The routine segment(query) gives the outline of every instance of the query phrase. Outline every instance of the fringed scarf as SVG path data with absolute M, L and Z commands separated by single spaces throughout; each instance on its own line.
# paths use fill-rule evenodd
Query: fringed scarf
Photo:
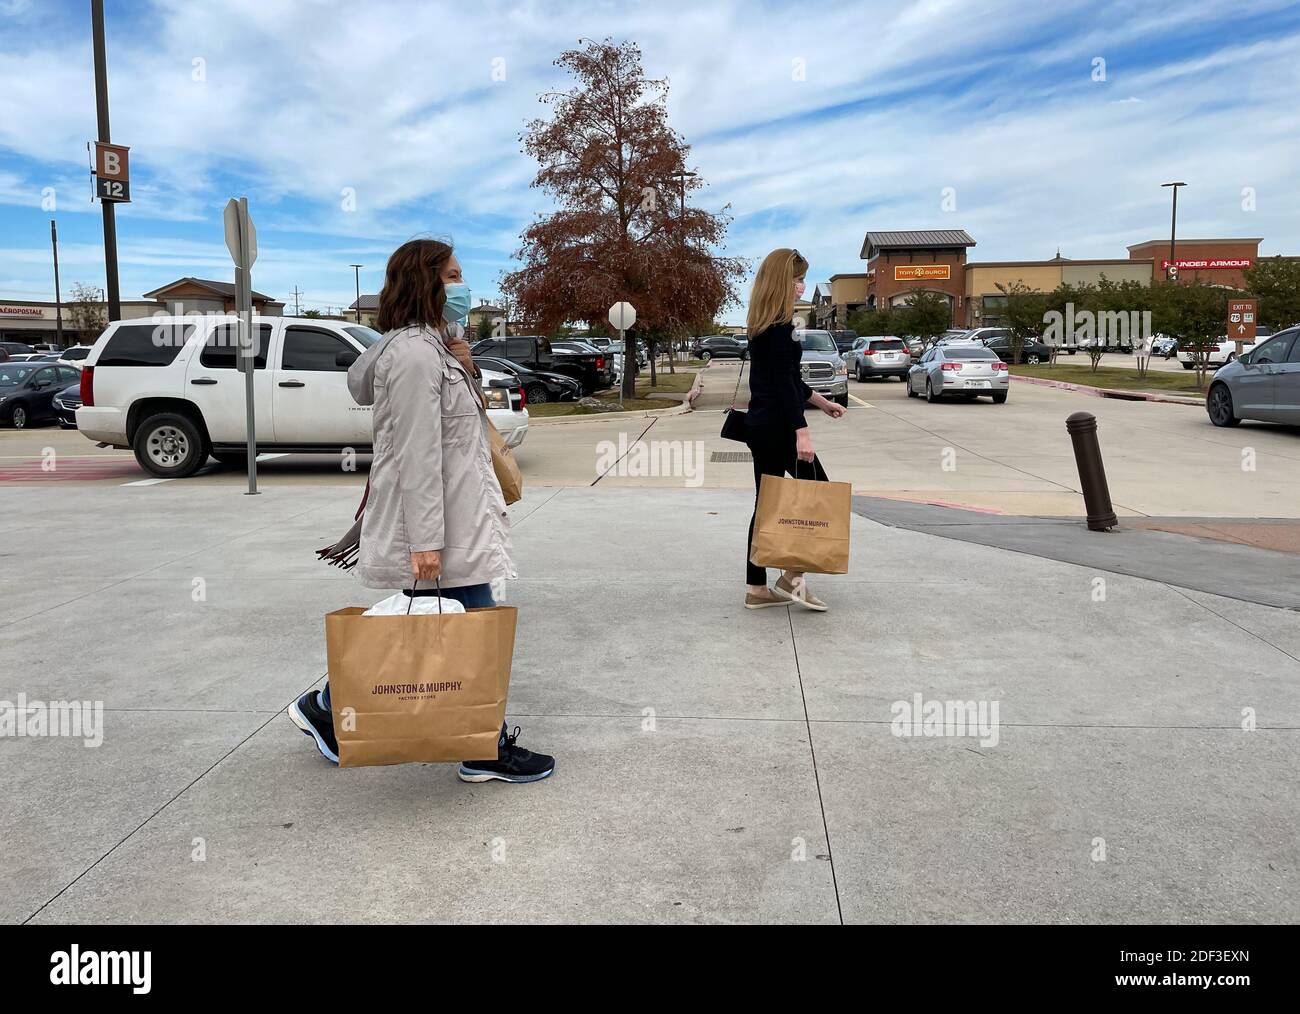
M 330 565 L 350 570 L 355 566 L 358 558 L 363 516 L 370 490 L 370 484 L 368 479 L 362 499 L 354 518 L 354 522 L 342 538 L 331 545 L 317 551 L 316 555 Z

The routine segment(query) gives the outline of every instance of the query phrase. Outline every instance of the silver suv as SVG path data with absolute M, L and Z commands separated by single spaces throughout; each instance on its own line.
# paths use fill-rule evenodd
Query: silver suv
M 802 344 L 801 378 L 814 391 L 846 407 L 848 403 L 847 363 L 842 358 L 831 332 L 824 330 L 803 329 L 794 331 L 794 337 Z

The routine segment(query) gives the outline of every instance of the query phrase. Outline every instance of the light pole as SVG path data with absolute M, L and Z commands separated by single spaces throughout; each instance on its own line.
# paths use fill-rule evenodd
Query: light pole
M 680 187 L 680 214 L 684 219 L 685 199 L 685 192 L 686 180 L 698 176 L 695 172 L 688 171 L 683 168 L 674 171 L 669 175 L 674 179 L 678 180 Z
M 59 275 L 56 221 L 51 219 L 51 234 L 53 258 L 56 312 L 56 340 L 57 346 L 60 350 L 64 348 L 63 328 L 61 308 L 61 301 Z
M 350 264 L 354 269 L 354 274 L 356 286 L 356 321 L 359 325 L 361 322 L 360 292 L 359 283 L 359 268 L 364 265 L 356 264 Z
M 107 144 L 111 141 L 110 132 L 105 45 L 104 36 L 104 9 L 103 0 L 92 0 L 91 9 L 98 140 Z M 105 268 L 107 289 L 108 321 L 117 321 L 121 316 L 119 288 L 115 217 L 115 205 L 113 201 L 101 199 L 105 253 Z
M 1186 186 L 1184 181 L 1163 183 L 1162 187 L 1172 188 L 1171 238 L 1170 239 L 1169 263 L 1166 269 L 1166 280 L 1176 280 L 1178 275 L 1175 254 L 1176 220 L 1178 188 Z

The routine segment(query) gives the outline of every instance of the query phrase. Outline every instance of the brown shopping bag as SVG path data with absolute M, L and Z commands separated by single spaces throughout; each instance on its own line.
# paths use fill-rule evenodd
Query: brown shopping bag
M 523 491 L 523 481 L 521 473 L 512 451 L 506 444 L 504 437 L 489 420 L 488 424 L 493 468 L 503 494 L 504 502 L 509 505 L 521 500 Z
M 496 759 L 498 740 L 505 713 L 517 618 L 516 608 L 501 606 L 455 614 L 363 616 L 363 607 L 344 608 L 325 616 L 330 692 L 340 767 L 406 763 Z
M 749 558 L 756 565 L 811 573 L 842 574 L 848 572 L 851 484 L 762 475 Z

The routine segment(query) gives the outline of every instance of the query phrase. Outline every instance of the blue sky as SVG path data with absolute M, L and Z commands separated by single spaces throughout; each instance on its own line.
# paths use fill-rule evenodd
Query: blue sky
M 581 36 L 636 40 L 650 76 L 670 79 L 670 121 L 693 146 L 691 164 L 708 184 L 692 200 L 735 215 L 725 252 L 756 259 L 775 246 L 796 245 L 812 262 L 812 281 L 862 269 L 858 252 L 867 229 L 964 228 L 976 238 L 973 261 L 1047 257 L 1125 257 L 1127 245 L 1168 234 L 1168 178 L 1188 181 L 1179 201 L 1180 236 L 1263 236 L 1262 252 L 1300 254 L 1300 6 L 1273 0 L 1150 2 L 804 2 L 493 2 L 469 4 L 237 0 L 221 4 L 107 0 L 108 52 L 113 139 L 132 148 L 133 203 L 118 210 L 122 297 L 131 298 L 181 275 L 230 278 L 220 213 L 229 196 L 248 195 L 261 242 L 254 287 L 291 303 L 297 286 L 305 309 L 345 305 L 353 298 L 352 262 L 362 263 L 362 291 L 378 291 L 386 254 L 414 234 L 453 237 L 476 299 L 493 296 L 524 226 L 548 203 L 530 184 L 536 167 L 519 151 L 518 136 L 543 91 L 566 85 L 551 60 Z M 88 1 L 0 0 L 0 299 L 53 298 L 47 203 L 53 187 L 64 284 L 103 284 L 101 219 L 90 193 L 85 143 L 95 132 Z

